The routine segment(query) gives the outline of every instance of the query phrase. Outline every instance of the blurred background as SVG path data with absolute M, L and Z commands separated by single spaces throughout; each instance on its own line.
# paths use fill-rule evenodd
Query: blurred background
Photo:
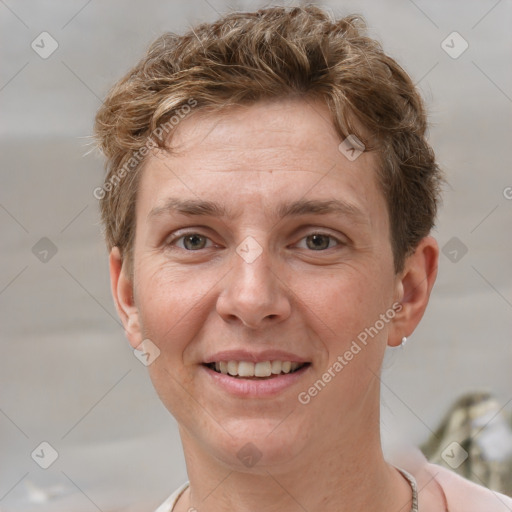
M 1 164 L 0 209 L 1 248 L 0 289 L 0 510 L 4 512 L 33 511 L 151 511 L 187 478 L 176 423 L 156 397 L 145 368 L 129 349 L 110 297 L 107 258 L 93 189 L 103 182 L 103 159 L 88 146 L 94 115 L 109 87 L 140 59 L 149 43 L 165 31 L 182 32 L 197 22 L 212 21 L 229 10 L 254 10 L 269 4 L 258 1 L 189 0 L 185 1 L 0 0 L 0 146 Z M 464 411 L 462 423 L 485 416 L 457 441 L 468 451 L 492 430 L 494 441 L 483 452 L 505 460 L 512 444 L 506 421 L 512 409 L 512 184 L 510 140 L 512 132 L 512 1 L 508 0 L 403 0 L 318 2 L 337 17 L 355 12 L 366 16 L 370 33 L 408 71 L 423 93 L 431 119 L 430 139 L 449 181 L 435 234 L 442 249 L 439 275 L 426 316 L 405 347 L 388 352 L 382 376 L 382 433 L 385 449 L 391 454 L 397 445 L 428 445 L 432 457 L 446 465 L 448 452 L 458 460 L 447 467 L 465 468 L 472 479 L 485 478 L 447 444 L 456 438 L 446 432 L 463 428 L 446 419 L 455 409 Z M 478 413 L 465 413 L 477 402 L 488 404 Z M 476 393 L 473 400 L 454 403 L 468 393 Z M 299 5 L 292 2 L 275 2 L 269 5 Z

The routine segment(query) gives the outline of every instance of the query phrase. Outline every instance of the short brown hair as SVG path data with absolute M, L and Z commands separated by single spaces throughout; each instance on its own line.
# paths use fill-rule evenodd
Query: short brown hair
M 170 137 L 156 141 L 153 135 L 163 124 L 172 128 L 171 120 L 193 104 L 197 110 L 222 110 L 234 105 L 249 105 L 262 100 L 293 96 L 324 101 L 331 113 L 333 123 L 342 140 L 352 133 L 364 143 L 367 150 L 375 150 L 379 158 L 378 181 L 387 203 L 391 228 L 390 236 L 396 273 L 402 271 L 405 259 L 434 226 L 442 178 L 432 150 L 426 140 L 427 120 L 422 100 L 409 76 L 393 59 L 384 53 L 380 44 L 365 34 L 365 21 L 355 14 L 335 21 L 323 10 L 315 6 L 293 8 L 275 7 L 247 13 L 233 12 L 212 23 L 202 23 L 182 36 L 166 32 L 152 44 L 144 58 L 113 87 L 96 116 L 95 135 L 107 160 L 107 178 L 98 195 L 109 249 L 116 245 L 130 262 L 135 230 L 135 204 L 139 172 L 146 158 L 148 141 L 156 142 L 159 147 L 168 147 Z M 364 134 L 355 127 L 364 126 Z

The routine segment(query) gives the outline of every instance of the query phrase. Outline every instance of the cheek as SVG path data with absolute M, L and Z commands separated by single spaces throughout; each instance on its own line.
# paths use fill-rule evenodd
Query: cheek
M 160 355 L 148 368 L 150 378 L 157 393 L 162 401 L 174 415 L 181 419 L 182 410 L 183 388 L 194 394 L 194 384 L 193 373 L 187 365 L 187 348 L 198 335 L 204 324 L 213 305 L 209 294 L 214 276 L 212 272 L 202 272 L 171 268 L 164 263 L 159 265 L 149 264 L 139 272 L 137 300 L 137 306 L 140 313 L 143 336 L 153 341 L 159 347 Z
M 392 303 L 391 282 L 390 274 L 375 266 L 372 272 L 370 267 L 364 268 L 346 267 L 328 276 L 318 277 L 302 275 L 296 284 L 297 295 L 303 298 L 303 311 L 309 325 L 319 340 L 319 346 L 325 357 L 322 362 L 322 372 L 330 372 L 340 377 L 334 379 L 335 383 L 325 395 L 324 399 L 338 400 L 337 396 L 352 396 L 355 401 L 364 389 L 368 389 L 375 376 L 379 371 L 387 342 L 387 323 L 382 323 L 380 315 L 385 313 L 390 307 Z M 374 328 L 377 321 L 379 329 Z
M 317 324 L 322 325 L 327 337 L 337 339 L 341 342 L 355 335 L 370 324 L 372 325 L 391 305 L 392 291 L 392 280 L 388 278 L 385 272 L 375 268 L 347 266 L 334 272 L 317 272 L 310 274 L 303 273 L 295 279 L 295 283 L 291 288 L 305 309 L 310 311 L 312 320 Z
M 137 289 L 137 305 L 140 312 L 143 334 L 157 344 L 162 352 L 182 352 L 196 331 L 200 329 L 208 314 L 208 310 L 212 307 L 209 293 L 215 283 L 220 278 L 213 272 L 171 268 L 164 265 L 152 265 L 141 269 L 138 281 L 140 285 Z

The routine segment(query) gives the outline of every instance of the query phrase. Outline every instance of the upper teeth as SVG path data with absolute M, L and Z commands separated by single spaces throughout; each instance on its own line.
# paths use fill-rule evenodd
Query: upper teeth
M 249 377 L 268 377 L 272 374 L 288 373 L 297 369 L 302 364 L 300 363 L 287 361 L 267 361 L 255 363 L 246 361 L 221 361 L 219 362 L 215 362 L 215 370 L 224 374 L 228 374 L 232 376 Z

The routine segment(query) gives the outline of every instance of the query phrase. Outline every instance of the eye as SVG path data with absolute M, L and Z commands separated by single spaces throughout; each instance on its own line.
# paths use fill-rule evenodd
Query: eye
M 319 233 L 314 233 L 303 238 L 301 241 L 305 241 L 305 248 L 310 249 L 316 251 L 320 251 L 325 250 L 342 243 L 340 241 L 331 235 Z M 300 243 L 298 245 L 300 248 Z M 304 246 L 301 247 L 304 248 Z
M 212 241 L 207 237 L 198 233 L 192 232 L 178 236 L 168 242 L 168 246 L 176 246 L 179 248 L 190 252 L 197 251 L 210 247 L 213 245 Z M 320 233 L 313 233 L 301 239 L 297 245 L 298 247 L 316 251 L 323 251 L 342 244 L 342 242 L 330 234 Z
M 211 247 L 211 241 L 207 237 L 197 233 L 190 233 L 178 237 L 170 241 L 168 245 L 176 245 L 180 248 L 189 251 L 194 251 L 206 248 L 208 241 Z M 180 241 L 182 241 L 182 245 L 180 245 Z

